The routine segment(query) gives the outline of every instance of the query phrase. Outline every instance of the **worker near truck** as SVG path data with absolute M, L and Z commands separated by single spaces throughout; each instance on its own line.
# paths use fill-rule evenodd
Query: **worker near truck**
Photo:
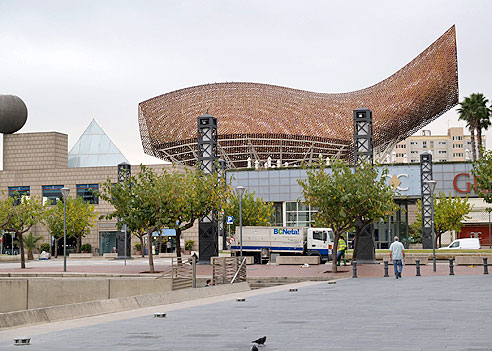
M 342 256 L 343 258 L 344 266 L 346 266 L 346 264 L 345 253 L 347 249 L 347 245 L 345 240 L 341 235 L 338 241 L 337 258 L 337 265 L 340 266 L 341 260 Z

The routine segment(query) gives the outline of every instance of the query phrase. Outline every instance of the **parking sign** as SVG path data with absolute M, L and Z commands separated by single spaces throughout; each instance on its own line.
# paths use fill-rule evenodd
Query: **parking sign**
M 227 216 L 226 223 L 229 224 L 233 224 L 233 216 Z

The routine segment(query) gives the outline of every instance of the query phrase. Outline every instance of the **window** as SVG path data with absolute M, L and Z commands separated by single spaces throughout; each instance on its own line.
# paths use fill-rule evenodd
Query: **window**
M 317 211 L 304 203 L 300 202 L 286 202 L 286 226 L 311 227 L 314 223 L 315 218 Z
M 447 145 L 447 142 L 445 141 L 441 141 L 440 140 L 439 145 Z
M 463 153 L 453 153 L 453 157 L 463 157 Z
M 283 226 L 283 219 L 282 202 L 275 202 L 273 203 L 274 211 L 272 217 L 270 221 L 272 225 L 277 226 Z
M 427 148 L 427 141 L 423 141 L 422 143 L 423 145 L 422 146 L 423 148 Z
M 452 139 L 453 141 L 457 140 L 460 141 L 458 140 L 463 140 L 463 136 L 453 136 Z
M 326 241 L 327 239 L 327 233 L 324 231 L 316 230 L 314 231 L 313 232 L 313 239 L 315 240 L 319 240 Z
M 13 187 L 8 187 L 8 191 L 9 197 L 10 197 L 14 198 L 14 205 L 18 205 L 20 202 L 21 198 L 25 196 L 29 197 L 30 195 L 30 187 L 28 186 L 15 186 Z
M 453 144 L 453 148 L 463 148 L 463 144 Z
M 56 205 L 57 201 L 60 199 L 62 199 L 61 188 L 63 188 L 63 185 L 48 185 L 46 186 L 42 186 L 42 189 L 43 203 L 47 203 L 51 205 Z
M 77 196 L 81 196 L 83 200 L 91 204 L 98 204 L 98 197 L 96 193 L 98 190 L 99 185 L 97 184 L 78 184 L 76 185 L 77 191 Z
M 406 145 L 404 144 L 398 144 L 397 143 L 396 148 L 406 148 Z
M 459 247 L 460 243 L 459 241 L 456 241 L 454 242 L 448 247 L 452 248 Z
M 411 140 L 410 145 L 416 145 L 419 144 L 415 141 L 412 141 Z
M 439 150 L 439 154 L 445 154 L 448 152 L 445 150 Z
M 403 153 L 398 153 L 397 152 L 396 157 L 403 157 L 406 155 Z
M 418 154 L 418 151 L 411 151 L 411 154 Z

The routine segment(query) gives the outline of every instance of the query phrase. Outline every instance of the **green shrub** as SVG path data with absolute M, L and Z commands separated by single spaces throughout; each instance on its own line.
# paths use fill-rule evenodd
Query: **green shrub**
M 141 243 L 136 243 L 135 246 L 135 250 L 137 251 L 141 251 Z
M 185 250 L 189 250 L 191 251 L 193 247 L 194 243 L 194 240 L 186 240 L 185 245 Z
M 91 244 L 87 243 L 82 245 L 81 246 L 81 251 L 84 252 L 89 252 L 89 254 L 92 250 L 92 248 Z
M 45 251 L 49 253 L 50 253 L 51 249 L 50 251 L 51 248 L 49 243 L 42 243 L 40 246 L 39 250 L 40 252 Z

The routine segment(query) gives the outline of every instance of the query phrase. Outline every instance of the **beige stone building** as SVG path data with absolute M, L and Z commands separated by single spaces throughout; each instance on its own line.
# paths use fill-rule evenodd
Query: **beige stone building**
M 420 154 L 424 152 L 431 152 L 433 156 L 433 162 L 462 161 L 468 161 L 472 159 L 471 135 L 464 135 L 464 127 L 454 127 L 448 129 L 447 135 L 431 135 L 431 130 L 422 130 L 420 135 L 416 136 L 412 136 L 398 143 L 389 154 L 384 161 L 384 163 L 420 163 Z M 482 136 L 482 142 L 485 147 L 485 136 Z
M 117 164 L 126 159 L 124 157 L 94 120 L 69 153 L 68 148 L 68 135 L 56 132 L 23 133 L 5 134 L 3 140 L 3 171 L 0 171 L 0 190 L 12 197 L 15 193 L 26 196 L 36 197 L 44 201 L 61 199 L 61 188 L 67 186 L 70 190 L 70 197 L 81 196 L 87 201 L 94 204 L 98 216 L 110 212 L 112 208 L 110 204 L 94 196 L 90 189 L 96 189 L 109 178 L 113 182 L 117 182 Z M 97 220 L 95 225 L 87 236 L 82 239 L 82 243 L 91 243 L 93 253 L 97 256 L 115 249 L 116 220 Z M 34 235 L 42 237 L 41 243 L 51 243 L 51 236 L 43 225 L 38 224 L 30 230 Z M 197 244 L 198 232 L 196 227 L 182 233 L 184 240 L 191 239 Z M 11 242 L 9 234 L 4 234 L 3 251 L 6 252 Z M 147 166 L 157 171 L 172 166 L 160 164 Z M 138 172 L 139 166 L 132 166 L 132 173 Z M 134 252 L 134 244 L 139 241 L 134 238 L 132 244 L 132 252 Z

